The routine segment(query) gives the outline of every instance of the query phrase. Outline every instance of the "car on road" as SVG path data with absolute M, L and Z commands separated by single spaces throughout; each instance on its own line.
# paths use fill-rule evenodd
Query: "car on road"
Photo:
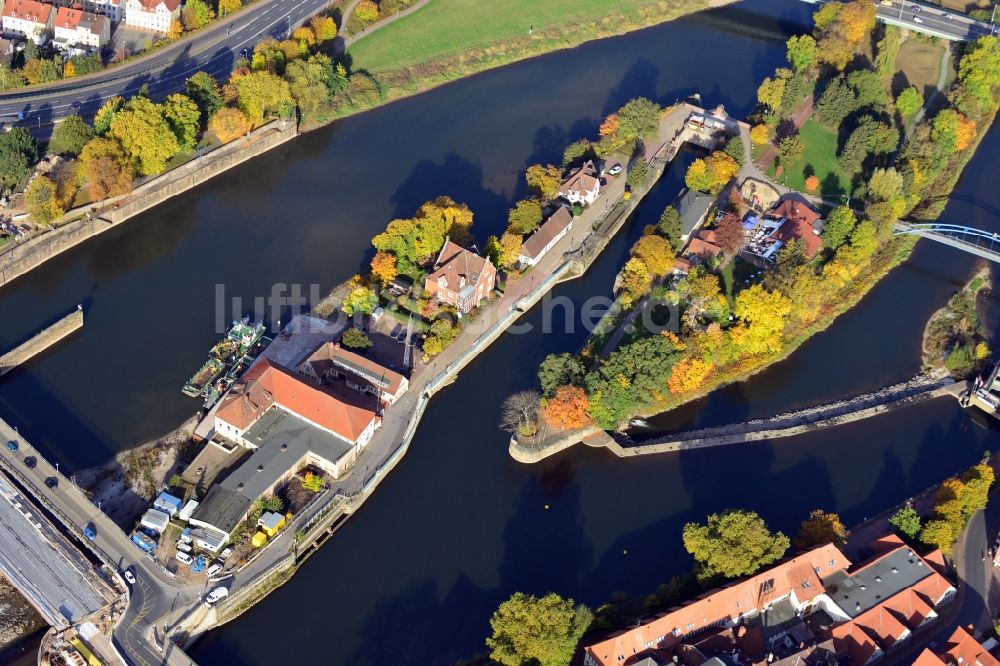
M 913 22 L 918 24 L 922 24 L 923 23 L 923 19 L 918 16 L 914 14 L 912 18 Z
M 608 173 L 613 176 L 620 174 L 622 170 L 621 164 L 616 163 L 609 169 Z
M 88 539 L 92 541 L 96 540 L 96 527 L 92 521 L 85 526 L 84 530 L 84 534 Z
M 220 586 L 215 588 L 206 595 L 205 600 L 206 605 L 210 606 L 228 595 L 228 589 Z
M 193 562 L 193 558 L 189 554 L 182 552 L 177 552 L 175 555 L 175 559 L 185 564 L 189 565 Z
M 891 7 L 893 4 L 892 0 L 880 0 L 880 4 L 887 7 Z
M 58 486 L 58 480 L 55 476 L 50 476 L 45 479 L 45 484 L 48 488 L 53 489 Z
M 18 443 L 13 440 L 9 440 L 6 444 L 7 449 L 11 452 L 17 452 L 19 448 Z
M 131 585 L 136 585 L 136 578 L 130 570 L 123 570 L 123 576 L 127 582 Z
M 921 7 L 917 5 L 911 5 L 912 10 L 915 14 L 920 12 L 921 11 Z
M 34 469 L 37 464 L 37 459 L 33 456 L 28 456 L 24 458 L 24 465 L 30 469 Z
M 73 110 L 79 110 L 82 106 L 81 102 L 77 101 L 73 101 L 75 102 L 72 102 L 71 107 Z

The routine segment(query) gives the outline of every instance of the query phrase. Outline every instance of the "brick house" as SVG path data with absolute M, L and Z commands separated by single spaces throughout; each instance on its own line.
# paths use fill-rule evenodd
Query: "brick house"
M 425 292 L 439 302 L 456 307 L 460 314 L 466 314 L 479 305 L 495 289 L 497 271 L 489 260 L 447 239 L 434 264 L 433 270 L 425 279 Z

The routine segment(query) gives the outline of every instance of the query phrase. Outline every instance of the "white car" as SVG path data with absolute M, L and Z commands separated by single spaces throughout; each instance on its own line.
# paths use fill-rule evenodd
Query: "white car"
M 620 174 L 622 170 L 621 164 L 615 164 L 610 168 L 608 173 L 613 176 Z
M 214 562 L 206 571 L 206 575 L 210 578 L 212 577 L 222 570 L 223 566 L 221 562 Z
M 188 553 L 192 553 L 192 547 L 189 543 L 178 541 L 176 545 L 176 549 L 183 552 Z
M 376 322 L 380 320 L 384 314 L 384 308 L 380 307 L 376 307 L 371 315 L 371 321 Z
M 230 547 L 226 547 L 221 553 L 219 557 L 222 561 L 227 560 L 232 554 L 234 550 Z
M 184 552 L 177 552 L 174 557 L 179 561 L 185 564 L 189 565 L 193 562 L 193 558 L 188 554 Z
M 228 595 L 228 589 L 220 586 L 214 589 L 206 595 L 205 600 L 206 605 L 211 605 Z
M 921 24 L 923 23 L 923 19 L 918 16 L 914 15 L 912 19 L 914 23 Z
M 136 579 L 130 570 L 123 570 L 123 576 L 127 582 L 131 585 L 136 585 Z

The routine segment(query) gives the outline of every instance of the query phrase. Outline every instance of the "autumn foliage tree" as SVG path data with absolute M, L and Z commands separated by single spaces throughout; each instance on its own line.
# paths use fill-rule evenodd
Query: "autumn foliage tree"
M 378 20 L 380 13 L 378 5 L 372 0 L 361 0 L 356 6 L 354 10 L 354 14 L 360 21 L 366 25 L 370 24 Z
M 572 385 L 564 385 L 557 389 L 554 396 L 547 400 L 543 409 L 543 417 L 550 426 L 561 429 L 573 429 L 582 427 L 591 421 L 588 412 L 590 405 L 589 399 L 583 388 Z
M 214 114 L 209 121 L 208 128 L 220 142 L 227 143 L 249 132 L 253 125 L 243 112 L 236 108 L 224 107 Z
M 725 252 L 731 256 L 737 255 L 742 249 L 745 242 L 745 236 L 742 224 L 739 217 L 732 213 L 727 213 L 718 221 L 716 229 L 716 237 L 721 248 Z
M 527 185 L 539 195 L 544 200 L 548 200 L 554 198 L 557 194 L 562 181 L 560 168 L 552 165 L 539 165 L 533 165 L 528 167 L 525 174 Z
M 599 136 L 604 137 L 614 136 L 617 134 L 619 127 L 619 120 L 617 114 L 609 114 L 601 124 L 599 128 Z
M 794 541 L 795 549 L 802 550 L 831 543 L 841 545 L 846 542 L 848 532 L 837 513 L 829 513 L 821 509 L 811 511 L 808 518 L 801 523 L 800 529 Z
M 664 276 L 674 268 L 675 254 L 672 244 L 665 238 L 658 235 L 644 235 L 637 240 L 632 249 L 632 255 L 641 259 L 649 272 L 655 276 Z
M 90 197 L 94 201 L 131 192 L 134 174 L 129 158 L 116 140 L 98 137 L 86 144 L 80 154 L 80 160 L 83 170 L 83 175 L 88 185 Z
M 309 21 L 317 42 L 322 43 L 332 40 L 336 37 L 338 28 L 332 17 L 327 16 L 316 16 Z
M 671 393 L 680 394 L 698 389 L 713 370 L 713 365 L 701 358 L 693 357 L 685 357 L 675 364 L 667 384 Z
M 817 192 L 820 186 L 820 181 L 818 177 L 814 174 L 809 176 L 805 180 L 805 187 L 807 192 L 813 193 Z
M 736 176 L 740 169 L 739 164 L 729 155 L 721 151 L 715 151 L 706 158 L 693 160 L 685 176 L 685 184 L 691 189 L 705 192 L 718 193 L 730 180 Z
M 370 265 L 372 275 L 383 284 L 391 283 L 396 277 L 397 273 L 396 258 L 391 254 L 379 251 L 374 256 Z

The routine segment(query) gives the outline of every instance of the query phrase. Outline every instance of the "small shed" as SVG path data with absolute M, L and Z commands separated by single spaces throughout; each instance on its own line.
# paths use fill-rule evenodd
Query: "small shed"
M 254 548 L 259 548 L 266 544 L 267 540 L 267 536 L 263 531 L 258 531 L 254 533 L 251 539 L 251 543 Z
M 180 511 L 178 516 L 181 520 L 186 522 L 190 520 L 191 516 L 196 508 L 199 506 L 199 502 L 195 500 L 189 500 Z
M 258 525 L 267 536 L 272 537 L 276 534 L 285 523 L 285 519 L 282 514 L 270 512 L 265 512 L 258 520 Z
M 167 513 L 156 509 L 150 509 L 142 516 L 140 522 L 141 526 L 152 530 L 158 533 L 162 533 L 166 528 L 169 523 L 170 517 Z
M 181 499 L 175 497 L 164 491 L 160 493 L 158 497 L 154 501 L 153 508 L 163 512 L 172 517 L 181 509 L 183 503 Z

